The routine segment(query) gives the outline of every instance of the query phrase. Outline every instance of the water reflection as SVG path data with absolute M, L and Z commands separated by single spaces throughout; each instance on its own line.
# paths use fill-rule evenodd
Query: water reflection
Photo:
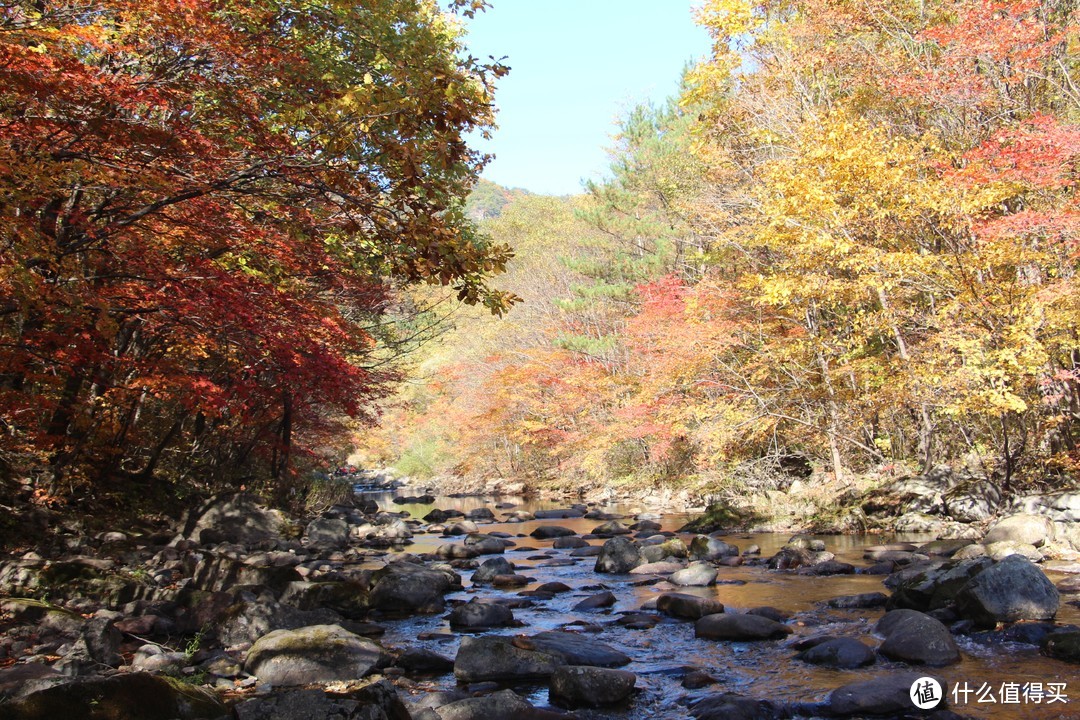
M 503 591 L 484 587 L 482 596 L 520 599 L 516 593 L 557 579 L 575 590 L 513 613 L 528 627 L 503 633 L 532 632 L 560 628 L 575 622 L 595 624 L 598 638 L 635 659 L 627 669 L 637 673 L 641 692 L 630 709 L 577 712 L 583 718 L 690 717 L 683 706 L 687 698 L 725 690 L 786 702 L 822 701 L 840 685 L 912 669 L 906 665 L 881 659 L 872 667 L 859 670 L 833 670 L 795 661 L 788 641 L 756 643 L 715 642 L 695 639 L 693 623 L 665 621 L 650 631 L 631 630 L 611 623 L 620 612 L 636 610 L 674 587 L 662 580 L 644 585 L 642 576 L 595 575 L 592 558 L 569 558 L 569 551 L 552 550 L 552 542 L 528 536 L 537 526 L 555 524 L 585 535 L 602 522 L 596 519 L 568 518 L 514 523 L 482 524 L 481 532 L 506 532 L 516 544 L 505 556 L 534 581 L 525 588 Z M 821 634 L 855 637 L 874 646 L 881 642 L 871 632 L 882 610 L 835 610 L 824 607 L 822 602 L 841 595 L 883 591 L 882 576 L 852 575 L 813 577 L 744 566 L 721 568 L 716 587 L 677 589 L 718 599 L 733 611 L 768 605 L 793 615 L 794 639 Z M 1080 680 L 1075 667 L 1042 656 L 1032 646 L 1009 644 L 989 647 L 958 636 L 965 659 L 959 664 L 932 672 L 950 683 L 966 683 L 975 690 L 985 683 L 996 690 L 1006 683 L 1068 683 L 1069 705 L 978 703 L 974 695 L 953 710 L 972 718 L 1058 720 L 1080 718 Z M 418 520 L 433 509 L 468 511 L 486 506 L 502 517 L 495 504 L 506 503 L 530 512 L 569 506 L 520 498 L 439 497 L 433 504 L 395 504 L 395 495 L 421 495 L 421 491 L 404 490 L 364 494 L 386 511 L 403 512 Z M 420 645 L 453 658 L 461 633 L 452 633 L 442 615 L 387 622 L 386 643 L 393 645 Z M 865 536 L 819 536 L 837 559 L 863 568 L 869 563 L 862 558 L 865 546 L 893 542 L 926 542 L 932 536 L 898 534 Z M 767 558 L 786 543 L 790 534 L 730 535 L 722 539 L 743 548 L 756 543 Z M 613 609 L 597 612 L 574 612 L 573 605 L 600 589 L 610 589 L 619 600 Z M 684 691 L 678 682 L 687 667 L 703 668 L 717 679 L 719 684 L 699 691 Z M 416 553 L 432 552 L 441 544 L 463 540 L 419 533 L 407 550 Z M 517 688 L 534 703 L 546 704 L 546 689 L 542 685 Z M 1080 624 L 1080 608 L 1063 603 L 1058 622 Z M 659 520 L 664 531 L 674 532 L 689 519 L 684 516 L 668 515 Z M 455 681 L 449 676 L 419 684 L 418 690 L 450 689 Z M 463 570 L 464 592 L 449 597 L 467 601 L 481 591 L 469 584 L 470 571 Z M 600 510 L 628 516 L 642 508 L 613 505 Z M 544 561 L 574 559 L 572 566 L 544 567 Z M 416 640 L 428 632 L 431 639 Z M 1048 572 L 1055 582 L 1062 577 Z

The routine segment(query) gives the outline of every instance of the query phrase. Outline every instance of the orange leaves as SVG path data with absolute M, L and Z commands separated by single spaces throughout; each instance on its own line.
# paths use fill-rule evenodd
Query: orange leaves
M 464 133 L 491 120 L 483 72 L 501 70 L 461 56 L 457 32 L 430 0 L 310 4 L 302 9 L 276 2 L 209 3 L 192 0 L 102 0 L 90 3 L 17 4 L 0 12 L 0 237 L 0 308 L 0 421 L 58 463 L 93 467 L 104 476 L 137 467 L 150 474 L 162 457 L 173 458 L 178 477 L 198 465 L 199 475 L 258 474 L 260 462 L 280 476 L 291 448 L 320 446 L 345 415 L 371 420 L 370 403 L 387 391 L 389 350 L 375 341 L 395 341 L 385 322 L 392 281 L 452 284 L 498 313 L 515 301 L 486 284 L 510 257 L 509 249 L 481 238 L 459 209 L 483 162 L 461 139 Z
M 1075 187 L 1077 180 L 1077 165 L 1080 161 L 1080 125 L 1066 123 L 1054 116 L 1038 113 L 1015 127 L 1001 128 L 980 145 L 964 154 L 964 167 L 947 173 L 948 178 L 967 185 L 974 185 L 998 182 L 1014 183 L 1036 190 L 1061 190 Z

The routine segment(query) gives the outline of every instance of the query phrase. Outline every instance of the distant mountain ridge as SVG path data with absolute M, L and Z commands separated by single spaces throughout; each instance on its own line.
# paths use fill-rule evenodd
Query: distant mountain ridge
M 473 191 L 466 200 L 466 211 L 468 216 L 476 222 L 494 219 L 501 215 L 505 207 L 515 199 L 532 195 L 530 191 L 520 188 L 507 188 L 491 181 L 480 179 Z

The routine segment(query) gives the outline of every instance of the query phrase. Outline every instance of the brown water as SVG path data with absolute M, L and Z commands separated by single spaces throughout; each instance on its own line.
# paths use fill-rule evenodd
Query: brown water
M 484 597 L 516 598 L 518 591 L 552 581 L 562 581 L 576 590 L 513 613 L 527 627 L 494 631 L 498 634 L 536 633 L 581 621 L 604 627 L 595 637 L 635 659 L 626 669 L 637 672 L 639 693 L 629 708 L 579 713 L 582 718 L 690 718 L 685 706 L 688 701 L 714 692 L 730 691 L 788 703 L 811 703 L 825 700 L 833 689 L 849 683 L 917 668 L 879 658 L 874 666 L 857 670 L 833 670 L 796 661 L 789 645 L 795 639 L 821 634 L 856 637 L 874 646 L 881 642 L 871 631 L 884 610 L 832 610 L 821 603 L 836 596 L 885 590 L 882 576 L 856 575 L 813 577 L 755 567 L 721 567 L 716 587 L 676 589 L 717 599 L 734 611 L 767 605 L 792 614 L 793 634 L 790 640 L 752 643 L 717 642 L 695 639 L 693 622 L 664 621 L 651 630 L 629 630 L 611 623 L 620 612 L 634 610 L 674 587 L 664 581 L 640 586 L 643 576 L 600 575 L 593 572 L 594 558 L 579 558 L 573 566 L 545 567 L 535 557 L 569 559 L 568 551 L 552 550 L 552 543 L 527 536 L 540 524 L 557 524 L 587 535 L 600 521 L 574 518 L 481 525 L 481 532 L 508 532 L 518 547 L 507 549 L 506 557 L 535 582 L 524 588 L 507 591 L 483 588 Z M 964 657 L 961 663 L 927 673 L 973 691 L 966 702 L 952 703 L 952 710 L 972 718 L 1058 720 L 1080 718 L 1080 676 L 1077 667 L 1041 656 L 1034 646 L 1008 643 L 981 644 L 965 636 L 956 636 Z M 452 632 L 442 615 L 387 622 L 387 645 L 420 645 L 453 658 L 461 634 Z M 870 564 L 862 558 L 864 547 L 889 542 L 923 542 L 933 538 L 917 535 L 819 536 L 839 560 L 861 567 Z M 984 700 L 1001 699 L 1003 683 L 1064 683 L 1068 703 L 992 704 Z M 388 493 L 377 497 L 382 508 L 421 517 L 433 508 L 467 510 L 489 506 L 500 517 L 491 500 L 480 498 L 438 498 L 434 505 L 395 505 Z M 724 537 L 742 549 L 757 543 L 767 558 L 786 543 L 789 534 L 755 534 Z M 580 599 L 603 589 L 610 589 L 619 600 L 614 609 L 578 613 L 571 609 Z M 715 686 L 693 691 L 684 690 L 679 683 L 686 667 L 702 668 L 719 680 Z M 440 545 L 464 539 L 418 534 L 409 552 L 431 552 Z M 515 687 L 535 704 L 547 704 L 547 692 L 544 686 Z M 1060 624 L 1080 624 L 1080 608 L 1064 603 L 1057 619 Z M 452 676 L 418 684 L 417 693 L 453 687 Z M 466 590 L 448 598 L 466 600 L 479 593 L 469 585 L 470 570 L 461 572 Z M 665 531 L 676 531 L 687 519 L 682 516 L 666 516 L 660 521 Z M 519 501 L 517 509 L 533 511 L 558 507 L 554 504 Z M 434 632 L 446 635 L 438 640 L 417 641 L 417 635 Z M 979 703 L 976 692 L 985 685 L 994 690 Z M 611 506 L 605 512 L 640 510 Z M 1055 582 L 1064 576 L 1049 572 Z

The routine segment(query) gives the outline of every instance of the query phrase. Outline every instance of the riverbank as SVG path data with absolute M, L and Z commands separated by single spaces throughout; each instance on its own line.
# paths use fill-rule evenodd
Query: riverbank
M 554 504 L 536 499 L 423 497 L 415 488 L 368 492 L 303 522 L 241 496 L 219 498 L 190 515 L 174 534 L 139 535 L 117 532 L 70 540 L 68 549 L 49 558 L 30 553 L 0 565 L 0 684 L 6 717 L 283 718 L 325 716 L 407 718 L 575 717 L 588 718 L 851 717 L 850 697 L 869 681 L 903 685 L 910 671 L 933 674 L 948 688 L 964 682 L 1049 682 L 1075 673 L 1080 563 L 1042 558 L 1057 539 L 1057 525 L 1037 516 L 1018 516 L 979 541 L 937 542 L 928 534 L 824 537 L 685 531 L 688 515 L 626 514 L 633 507 Z M 1026 573 L 1024 581 L 1005 584 L 1038 596 L 1005 599 L 1005 607 L 1026 606 L 1019 617 L 987 618 L 969 585 L 984 573 Z M 888 610 L 917 614 L 919 623 L 895 638 L 883 622 Z M 946 659 L 922 656 L 927 622 L 950 651 Z M 1025 717 L 1058 718 L 1050 704 L 1024 708 Z M 973 704 L 953 709 L 967 717 L 992 717 Z

